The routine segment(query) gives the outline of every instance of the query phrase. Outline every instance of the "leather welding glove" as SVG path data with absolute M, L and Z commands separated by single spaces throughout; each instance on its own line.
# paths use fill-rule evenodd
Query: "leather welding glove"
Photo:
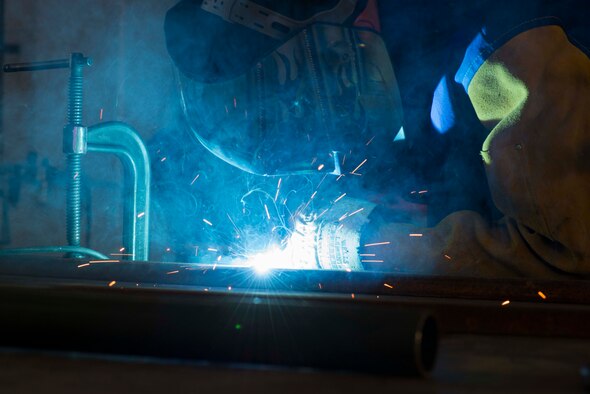
M 358 252 L 360 237 L 358 229 L 367 223 L 367 219 L 375 206 L 372 202 L 348 197 L 322 210 L 318 214 L 308 218 L 300 217 L 295 221 L 294 228 L 283 252 L 286 261 L 288 261 L 296 268 L 334 270 L 357 271 L 363 270 L 362 259 Z
M 361 242 L 361 253 L 375 253 L 383 262 L 369 268 L 430 274 L 451 274 L 493 277 L 523 276 L 551 278 L 570 275 L 590 275 L 590 61 L 584 53 L 571 43 L 562 28 L 556 25 L 547 25 L 522 32 L 510 39 L 479 62 L 466 65 L 472 79 L 464 85 L 479 119 L 490 132 L 481 149 L 488 181 L 495 204 L 505 216 L 499 223 L 489 224 L 477 213 L 465 211 L 451 214 L 432 229 L 384 222 L 374 218 L 365 229 Z

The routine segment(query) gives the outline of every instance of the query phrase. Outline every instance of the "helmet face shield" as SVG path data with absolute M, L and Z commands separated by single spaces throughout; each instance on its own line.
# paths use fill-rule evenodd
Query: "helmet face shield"
M 377 158 L 388 154 L 387 150 L 402 124 L 402 113 L 398 87 L 390 60 L 384 43 L 379 35 L 371 31 L 327 24 L 315 23 L 301 31 L 258 62 L 251 70 L 231 80 L 213 83 L 198 82 L 178 72 L 184 111 L 192 132 L 205 147 L 221 159 L 248 172 L 263 175 L 301 174 L 322 171 L 338 174 L 351 171 L 365 158 Z

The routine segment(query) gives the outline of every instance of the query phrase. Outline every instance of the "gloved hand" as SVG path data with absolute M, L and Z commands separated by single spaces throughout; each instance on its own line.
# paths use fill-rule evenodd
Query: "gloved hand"
M 368 216 L 376 205 L 367 201 L 350 198 L 346 198 L 333 204 L 325 210 L 308 217 L 299 217 L 296 221 L 293 232 L 286 241 L 286 245 L 282 253 L 286 261 L 290 262 L 291 268 L 360 271 L 364 269 L 359 257 L 358 250 L 360 243 L 360 233 L 362 226 L 368 222 Z

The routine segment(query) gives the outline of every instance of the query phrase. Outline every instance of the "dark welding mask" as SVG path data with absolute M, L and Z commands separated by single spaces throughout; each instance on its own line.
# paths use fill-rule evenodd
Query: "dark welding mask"
M 263 175 L 280 175 L 325 172 L 337 174 L 352 172 L 366 159 L 372 161 L 390 153 L 386 151 L 402 126 L 402 110 L 396 78 L 385 44 L 378 33 L 369 29 L 343 26 L 342 22 L 350 16 L 357 1 L 341 0 L 334 8 L 303 22 L 290 19 L 249 1 L 209 1 L 202 3 L 201 9 L 283 41 L 278 47 L 257 60 L 250 69 L 230 79 L 206 83 L 194 79 L 182 72 L 178 72 L 183 108 L 192 133 L 211 152 L 225 161 L 247 172 Z M 223 38 L 218 38 L 218 45 L 223 48 Z

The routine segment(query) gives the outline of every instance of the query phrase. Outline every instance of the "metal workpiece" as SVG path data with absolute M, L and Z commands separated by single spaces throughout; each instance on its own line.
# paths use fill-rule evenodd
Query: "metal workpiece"
M 206 361 L 217 363 L 246 363 L 368 372 L 389 375 L 423 376 L 433 369 L 436 357 L 438 333 L 435 320 L 429 312 L 421 308 L 406 308 L 358 300 L 336 295 L 303 297 L 237 293 L 178 292 L 155 289 L 79 288 L 63 287 L 18 289 L 0 285 L 0 295 L 4 301 L 0 306 L 0 312 L 6 319 L 1 345 L 39 349 L 61 349 L 66 351 L 91 352 Z
M 94 152 L 115 154 L 120 160 L 123 165 L 124 171 L 125 198 L 124 205 L 123 244 L 131 260 L 148 260 L 149 254 L 149 227 L 150 181 L 151 175 L 149 158 L 145 144 L 136 130 L 122 122 L 107 122 L 92 126 L 88 130 L 88 152 Z

